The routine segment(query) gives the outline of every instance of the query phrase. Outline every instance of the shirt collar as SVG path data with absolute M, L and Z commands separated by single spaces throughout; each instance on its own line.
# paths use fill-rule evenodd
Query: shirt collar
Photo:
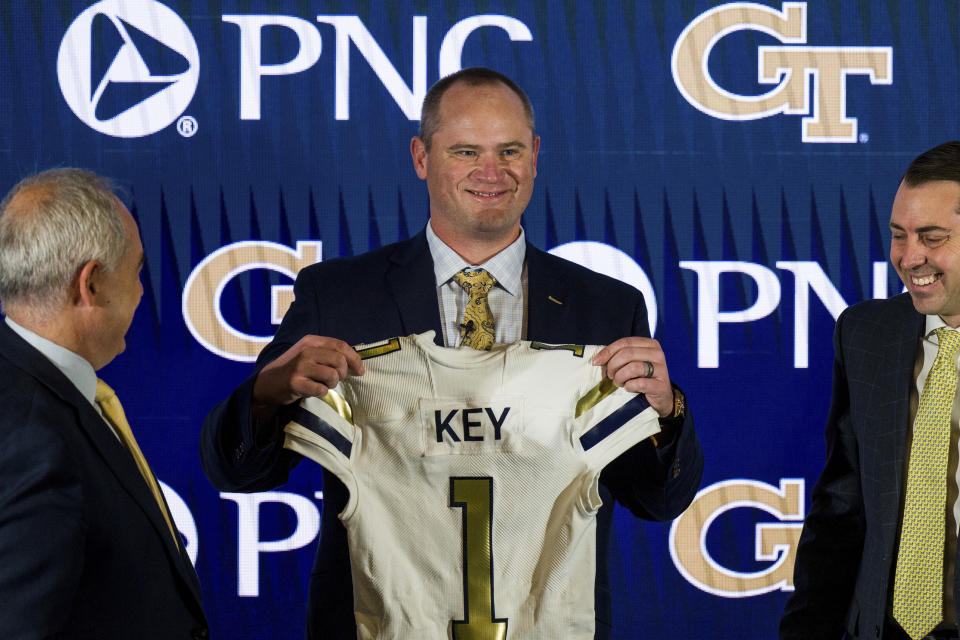
M 471 265 L 438 237 L 434 232 L 429 222 L 426 229 L 427 242 L 433 259 L 437 287 L 448 283 L 456 273 L 464 269 L 474 269 L 483 268 L 495 278 L 498 285 L 511 295 L 520 295 L 521 279 L 526 248 L 525 233 L 522 227 L 517 239 L 483 264 L 479 265 Z
M 94 368 L 87 360 L 75 353 L 29 330 L 6 317 L 5 321 L 10 328 L 57 367 L 91 404 L 95 406 L 95 396 L 97 384 L 97 378 Z
M 930 337 L 935 331 L 937 329 L 941 327 L 947 327 L 946 323 L 938 315 L 934 314 L 925 316 L 925 336 Z
M 960 328 L 953 328 L 946 324 L 939 315 L 934 314 L 932 315 L 925 315 L 925 327 L 924 338 L 935 344 L 939 344 L 935 331 L 942 327 L 952 331 L 960 331 Z

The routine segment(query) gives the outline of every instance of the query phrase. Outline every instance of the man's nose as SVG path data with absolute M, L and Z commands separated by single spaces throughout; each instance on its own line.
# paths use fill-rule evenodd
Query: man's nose
M 474 173 L 475 178 L 488 182 L 497 182 L 502 178 L 503 172 L 503 167 L 501 162 L 496 154 L 483 154 L 479 157 L 478 166 Z
M 924 265 L 927 261 L 925 248 L 923 244 L 917 240 L 908 240 L 906 246 L 900 259 L 900 267 L 906 269 L 912 269 Z

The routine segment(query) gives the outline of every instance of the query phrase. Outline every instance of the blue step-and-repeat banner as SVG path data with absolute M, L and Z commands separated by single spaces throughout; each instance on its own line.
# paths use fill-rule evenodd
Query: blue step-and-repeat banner
M 60 164 L 86 167 L 119 180 L 141 229 L 146 255 L 144 294 L 123 354 L 102 372 L 123 400 L 142 447 L 163 483 L 201 580 L 216 639 L 299 639 L 323 500 L 317 466 L 301 463 L 287 485 L 273 492 L 247 495 L 217 492 L 203 476 L 196 447 L 205 412 L 246 376 L 292 298 L 292 278 L 305 264 L 355 254 L 416 234 L 428 219 L 427 189 L 414 173 L 408 150 L 426 89 L 441 76 L 467 66 L 490 66 L 516 79 L 533 101 L 542 142 L 537 185 L 523 225 L 534 244 L 631 282 L 645 293 L 654 334 L 664 345 L 672 376 L 686 389 L 707 459 L 702 489 L 692 507 L 673 524 L 642 522 L 618 510 L 611 563 L 617 638 L 773 638 L 790 583 L 796 543 L 822 459 L 835 318 L 849 303 L 896 294 L 901 288 L 887 262 L 889 210 L 900 176 L 913 156 L 958 134 L 960 7 L 955 0 L 813 0 L 806 2 L 419 0 L 413 2 L 294 0 L 6 0 L 0 7 L 0 190 L 30 172 Z

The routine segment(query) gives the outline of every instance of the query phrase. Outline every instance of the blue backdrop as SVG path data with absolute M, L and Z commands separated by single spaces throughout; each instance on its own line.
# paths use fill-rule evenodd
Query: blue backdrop
M 78 165 L 114 177 L 125 187 L 147 251 L 143 297 L 123 354 L 101 373 L 121 396 L 144 452 L 166 487 L 200 576 L 214 636 L 233 640 L 300 637 L 322 497 L 318 469 L 303 463 L 277 492 L 247 496 L 217 493 L 204 478 L 196 450 L 205 412 L 251 372 L 250 360 L 274 329 L 288 299 L 292 273 L 317 259 L 356 254 L 416 233 L 428 219 L 427 192 L 412 170 L 408 149 L 424 91 L 442 75 L 466 66 L 490 66 L 514 78 L 531 96 L 542 141 L 537 187 L 523 223 L 531 241 L 618 275 L 644 289 L 674 378 L 686 389 L 706 455 L 703 491 L 677 525 L 644 523 L 618 511 L 612 562 L 617 638 L 772 638 L 790 585 L 795 540 L 823 457 L 822 428 L 827 408 L 834 319 L 846 305 L 901 290 L 886 261 L 888 212 L 901 174 L 915 155 L 957 135 L 960 10 L 955 0 L 719 3 L 696 0 L 531 1 L 105 0 L 94 2 L 7 0 L 0 7 L 0 185 L 4 191 L 26 173 L 56 165 Z

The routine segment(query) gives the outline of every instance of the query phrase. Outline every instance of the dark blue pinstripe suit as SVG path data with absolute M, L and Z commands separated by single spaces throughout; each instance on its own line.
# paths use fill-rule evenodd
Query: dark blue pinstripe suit
M 11 639 L 191 640 L 210 637 L 201 604 L 199 582 L 188 557 L 175 545 L 160 509 L 134 461 L 88 400 L 53 364 L 0 320 L 0 501 L 0 638 Z
M 808 640 L 824 638 L 874 638 L 882 637 L 896 554 L 903 489 L 911 386 L 915 384 L 914 368 L 926 317 L 915 310 L 908 293 L 886 300 L 871 300 L 847 308 L 838 320 L 834 339 L 835 357 L 831 406 L 825 433 L 827 451 L 825 467 L 814 488 L 811 507 L 803 528 L 795 569 L 795 591 L 787 603 L 780 627 L 780 640 Z M 960 594 L 954 584 L 955 601 L 960 602 Z

